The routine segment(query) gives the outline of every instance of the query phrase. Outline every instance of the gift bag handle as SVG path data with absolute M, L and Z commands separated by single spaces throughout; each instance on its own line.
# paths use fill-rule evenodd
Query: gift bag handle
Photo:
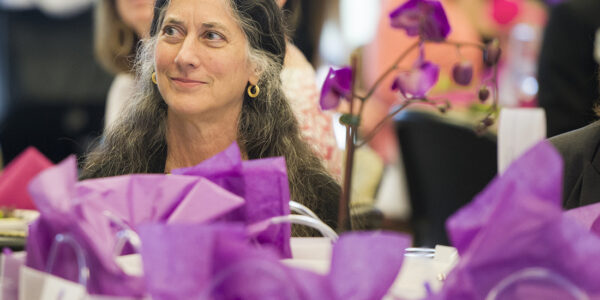
M 115 257 L 121 254 L 127 242 L 129 242 L 134 249 L 136 253 L 140 253 L 141 245 L 141 240 L 136 232 L 120 218 L 116 216 L 108 210 L 103 211 L 103 215 L 109 219 L 111 223 L 122 229 L 116 233 L 117 240 L 113 250 L 113 254 Z
M 137 233 L 130 229 L 125 229 L 120 231 L 116 233 L 117 239 L 114 249 L 114 253 L 113 251 L 114 256 L 118 256 L 122 253 L 125 246 L 127 242 L 131 245 L 136 253 L 140 253 L 141 245 L 141 239 Z
M 317 230 L 325 237 L 330 238 L 332 242 L 337 241 L 338 237 L 337 233 L 333 229 L 317 218 L 317 219 L 311 217 L 299 215 L 286 215 L 284 216 L 279 216 L 273 217 L 268 220 L 270 224 L 279 224 L 286 223 L 302 225 L 310 227 Z
M 435 249 L 431 248 L 417 247 L 408 247 L 410 248 L 405 248 L 405 251 L 404 256 L 413 257 L 420 257 L 429 258 L 433 259 L 435 256 Z
M 311 210 L 307 207 L 295 201 L 289 201 L 290 211 L 300 215 L 308 216 L 318 220 L 321 221 L 321 219 Z
M 90 273 L 85 256 L 85 252 L 79 243 L 70 235 L 61 233 L 56 235 L 55 237 L 49 253 L 48 260 L 46 268 L 47 273 L 51 274 L 54 267 L 56 258 L 58 254 L 58 250 L 60 246 L 64 244 L 70 246 L 74 250 L 79 271 L 78 278 L 78 283 L 83 286 L 87 288 L 87 284 L 90 274 Z
M 540 267 L 533 267 L 529 268 L 526 268 L 511 274 L 505 277 L 492 288 L 488 293 L 485 300 L 496 300 L 500 293 L 518 281 L 530 279 L 546 279 L 555 283 L 570 293 L 575 299 L 582 300 L 588 300 L 589 298 L 584 291 L 570 281 L 554 271 Z

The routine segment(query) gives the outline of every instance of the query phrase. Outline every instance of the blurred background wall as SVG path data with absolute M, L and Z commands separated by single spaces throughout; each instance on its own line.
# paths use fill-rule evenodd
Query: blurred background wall
M 100 134 L 103 124 L 104 104 L 111 77 L 99 67 L 94 58 L 92 47 L 92 9 L 90 1 L 61 1 L 54 1 L 58 5 L 21 2 L 13 0 L 1 2 L 0 9 L 0 143 L 4 159 L 7 163 L 28 146 L 34 146 L 56 163 L 70 154 L 82 154 L 92 140 Z

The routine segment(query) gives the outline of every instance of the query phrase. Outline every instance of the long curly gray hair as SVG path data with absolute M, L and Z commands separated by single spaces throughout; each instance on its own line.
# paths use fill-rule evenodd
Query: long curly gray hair
M 329 225 L 335 226 L 340 188 L 336 182 L 327 172 L 308 144 L 301 139 L 296 119 L 281 88 L 280 74 L 285 56 L 285 37 L 281 12 L 273 0 L 227 0 L 236 19 L 246 36 L 248 43 L 248 55 L 252 63 L 259 67 L 260 76 L 258 84 L 261 88 L 259 96 L 251 100 L 245 95 L 238 125 L 238 143 L 251 159 L 279 156 L 285 156 L 292 198 L 312 209 Z M 171 0 L 156 0 L 153 20 L 149 39 L 143 41 L 136 62 L 136 93 L 118 120 L 108 128 L 93 150 L 85 158 L 81 178 L 93 178 L 136 173 L 164 173 L 167 150 L 166 137 L 166 125 L 167 107 L 157 88 L 150 80 L 154 67 L 154 51 L 157 41 L 158 32 L 162 25 L 165 12 Z

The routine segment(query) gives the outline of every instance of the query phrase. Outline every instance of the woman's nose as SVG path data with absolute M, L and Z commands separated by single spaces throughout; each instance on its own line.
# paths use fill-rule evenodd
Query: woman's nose
M 200 52 L 200 46 L 198 42 L 194 37 L 188 36 L 183 42 L 175 59 L 175 63 L 181 68 L 184 69 L 195 68 L 199 66 L 200 60 L 199 56 Z

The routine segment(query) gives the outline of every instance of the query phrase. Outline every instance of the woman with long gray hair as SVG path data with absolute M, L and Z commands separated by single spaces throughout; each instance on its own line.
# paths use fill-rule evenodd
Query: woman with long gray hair
M 136 173 L 169 173 L 172 169 L 193 166 L 224 150 L 233 142 L 237 142 L 244 158 L 253 159 L 284 155 L 287 164 L 291 197 L 312 209 L 329 225 L 335 226 L 340 187 L 326 171 L 309 146 L 301 139 L 297 123 L 281 88 L 280 74 L 285 54 L 285 39 L 281 12 L 273 0 L 156 0 L 149 39 L 143 41 L 136 64 L 136 93 L 114 125 L 107 129 L 98 145 L 86 156 L 81 177 L 85 179 Z

